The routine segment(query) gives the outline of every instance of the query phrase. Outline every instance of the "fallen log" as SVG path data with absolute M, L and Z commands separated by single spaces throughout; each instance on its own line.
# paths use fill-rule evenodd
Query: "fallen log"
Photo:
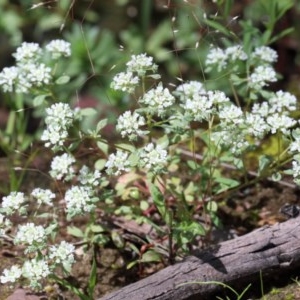
M 148 277 L 102 297 L 101 300 L 165 300 L 174 299 L 178 300 L 207 299 L 219 290 L 220 286 L 216 284 L 204 284 L 213 281 L 220 282 L 232 285 L 237 282 L 247 284 L 258 280 L 261 272 L 264 279 L 268 277 L 280 274 L 297 268 L 300 264 L 300 215 L 281 223 L 270 226 L 265 226 L 243 236 L 230 240 L 226 241 L 202 251 L 198 251 L 187 257 L 182 261 L 168 267 Z

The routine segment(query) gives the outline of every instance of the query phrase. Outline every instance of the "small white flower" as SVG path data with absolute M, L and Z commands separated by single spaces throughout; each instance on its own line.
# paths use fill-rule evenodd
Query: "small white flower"
M 51 107 L 46 109 L 46 112 L 47 116 L 45 121 L 47 125 L 49 125 L 53 123 L 58 124 L 63 127 L 69 127 L 72 125 L 74 117 L 74 111 L 70 108 L 69 104 L 63 103 L 58 103 L 51 105 Z
M 51 169 L 49 173 L 50 173 L 51 177 L 56 179 L 61 181 L 64 177 L 64 180 L 68 181 L 72 179 L 75 175 L 74 173 L 74 169 L 72 165 L 74 164 L 76 160 L 73 156 L 66 153 L 65 153 L 60 156 L 55 156 L 52 161 L 51 164 Z
M 143 148 L 140 153 L 140 166 L 156 173 L 162 170 L 164 167 L 166 163 L 168 158 L 167 151 L 163 149 L 160 145 L 155 146 L 152 142 Z
M 65 127 L 62 127 L 58 124 L 52 123 L 54 124 L 51 124 L 44 130 L 42 135 L 41 138 L 42 141 L 45 141 L 45 146 L 48 147 L 52 147 L 53 150 L 58 149 L 63 145 L 68 136 L 68 132 Z
M 133 93 L 135 89 L 139 82 L 139 78 L 137 76 L 133 76 L 133 73 L 131 72 L 122 72 L 120 73 L 119 73 L 114 77 L 112 82 L 111 84 L 111 88 L 115 90 L 118 90 L 129 93 Z
M 250 87 L 259 91 L 263 87 L 268 85 L 268 82 L 277 82 L 276 73 L 272 67 L 268 66 L 259 66 L 255 68 L 253 72 L 250 76 L 249 79 L 249 87 Z
M 12 227 L 12 222 L 7 218 L 6 217 L 4 214 L 0 213 L 0 237 L 5 235 L 7 230 L 8 229 Z
M 54 103 L 51 107 L 46 109 L 46 115 L 45 122 L 47 126 L 42 135 L 41 138 L 42 141 L 45 141 L 45 146 L 50 147 L 54 150 L 60 149 L 60 148 L 68 137 L 68 130 L 72 125 L 76 117 L 76 112 L 72 111 L 69 105 L 65 103 Z
M 276 93 L 273 97 L 268 100 L 270 107 L 270 113 L 280 112 L 278 113 L 280 113 L 284 111 L 284 109 L 291 111 L 297 110 L 296 109 L 297 101 L 296 97 L 288 92 L 284 92 L 280 90 L 281 91 L 276 92 Z
M 55 194 L 48 189 L 35 188 L 32 192 L 31 195 L 35 198 L 37 199 L 37 203 L 40 205 L 42 204 L 46 204 L 50 206 L 53 206 L 52 198 L 53 199 L 55 198 Z
M 172 96 L 167 88 L 163 88 L 163 85 L 160 83 L 157 87 L 150 90 L 145 94 L 143 98 L 139 100 L 139 102 L 147 106 L 149 109 L 151 113 L 157 113 L 158 116 L 163 116 L 166 112 L 166 108 L 167 108 L 171 106 L 175 103 L 175 98 Z
M 17 233 L 15 237 L 14 242 L 16 244 L 25 244 L 30 245 L 37 244 L 41 243 L 42 245 L 44 243 L 47 237 L 45 231 L 45 229 L 40 225 L 36 225 L 32 223 L 27 223 L 27 224 L 19 226 Z
M 1 85 L 4 92 L 13 92 L 14 88 L 17 84 L 20 71 L 18 67 L 12 66 L 14 67 L 8 67 L 4 68 L 0 74 L 0 85 Z
M 259 115 L 255 114 L 248 113 L 246 116 L 245 125 L 246 123 L 246 132 L 251 135 L 258 138 L 262 138 L 270 129 L 269 125 L 268 125 L 263 117 Z
M 191 81 L 182 84 L 177 87 L 173 94 L 179 97 L 180 101 L 184 102 L 187 100 L 185 99 L 192 98 L 194 95 L 199 94 L 206 94 L 206 91 L 202 83 L 197 81 Z
M 45 47 L 47 51 L 48 51 L 52 54 L 52 58 L 55 59 L 57 59 L 63 56 L 65 57 L 69 57 L 71 54 L 71 45 L 70 43 L 63 40 L 62 40 L 56 39 L 58 40 L 53 40 L 49 43 Z
M 130 166 L 130 162 L 128 160 L 129 154 L 123 151 L 119 150 L 117 150 L 116 154 L 112 154 L 109 156 L 105 166 L 106 166 L 107 170 L 105 171 L 110 175 L 114 174 L 116 176 L 120 175 L 123 172 L 129 172 L 131 168 Z
M 31 43 L 23 42 L 20 47 L 17 48 L 15 53 L 13 55 L 18 63 L 27 63 L 28 61 L 32 62 L 36 61 L 40 58 L 42 54 L 42 50 L 40 47 L 37 43 Z
M 70 270 L 72 265 L 75 261 L 74 256 L 75 247 L 71 244 L 66 242 L 67 241 L 63 241 L 58 245 L 54 245 L 50 247 L 50 251 L 49 258 L 54 261 L 55 264 L 62 264 L 67 271 L 69 271 Z
M 138 137 L 136 136 L 141 136 L 147 133 L 147 132 L 140 129 L 139 130 L 140 127 L 145 125 L 146 124 L 145 119 L 144 117 L 135 112 L 131 113 L 131 111 L 126 111 L 123 115 L 119 116 L 116 128 L 117 131 L 120 132 L 122 137 L 128 136 L 128 137 L 130 141 L 134 140 Z
M 256 103 L 254 104 L 252 108 L 252 114 L 254 114 L 258 115 L 262 117 L 267 117 L 270 113 L 270 109 L 269 103 L 265 102 L 260 103 L 262 104 Z
M 292 162 L 293 177 L 299 180 L 300 174 L 300 161 L 297 159 Z
M 243 51 L 242 46 L 238 45 L 230 47 L 228 47 L 225 51 L 225 53 L 228 59 L 231 59 L 232 61 L 241 60 L 246 60 L 248 58 L 247 54 Z
M 2 212 L 8 215 L 10 215 L 17 211 L 21 214 L 22 214 L 26 213 L 26 209 L 24 205 L 27 200 L 27 199 L 24 194 L 25 193 L 19 192 L 12 192 L 7 196 L 2 198 L 2 203 L 1 208 Z
M 138 55 L 133 55 L 132 54 L 131 59 L 127 64 L 126 63 L 128 72 L 136 72 L 140 77 L 145 75 L 147 71 L 157 72 L 157 65 L 153 63 L 153 57 L 148 56 L 145 54 L 140 54 Z
M 230 102 L 230 100 L 226 95 L 224 92 L 220 91 L 216 90 L 218 91 L 208 91 L 207 94 L 210 102 L 211 101 L 217 105 L 226 103 Z
M 230 104 L 232 105 L 228 105 L 224 106 L 220 109 L 219 116 L 222 121 L 222 122 L 227 123 L 239 124 L 243 122 L 243 113 L 240 107 L 234 106 L 236 105 Z
M 292 152 L 296 152 L 300 153 L 300 138 L 298 138 L 290 144 L 290 146 L 289 151 Z
M 193 97 L 186 99 L 185 103 L 180 106 L 184 108 L 184 114 L 188 119 L 196 121 L 208 120 L 209 119 L 211 114 L 214 112 L 213 107 L 213 102 L 207 95 L 195 94 L 194 93 Z
M 79 173 L 78 179 L 79 181 L 82 185 L 95 186 L 99 185 L 100 181 L 101 173 L 100 174 L 99 170 L 96 170 L 92 173 L 88 167 L 84 165 L 80 170 Z
M 51 274 L 48 264 L 45 260 L 35 258 L 33 259 L 25 262 L 22 268 L 22 273 L 24 277 L 29 279 L 30 283 L 30 287 L 34 289 L 39 287 L 40 289 L 41 285 L 39 282 Z
M 280 115 L 277 113 L 274 114 L 269 116 L 268 116 L 266 121 L 270 127 L 270 129 L 273 134 L 277 132 L 277 131 L 281 131 L 284 134 L 288 134 L 290 128 L 297 124 L 297 121 L 285 115 Z
M 9 282 L 13 283 L 17 281 L 22 275 L 22 271 L 21 268 L 15 265 L 14 265 L 9 269 L 4 269 L 3 274 L 0 278 L 1 283 L 4 284 Z
M 222 146 L 226 148 L 226 149 L 230 149 L 230 152 L 236 155 L 240 155 L 249 145 L 249 142 L 246 140 L 244 132 L 237 126 L 235 124 L 231 124 L 229 125 L 224 123 L 220 123 L 220 125 L 214 130 L 218 130 L 213 132 L 211 137 L 214 142 L 216 146 L 220 147 Z
M 265 62 L 270 63 L 276 62 L 278 57 L 277 52 L 269 47 L 265 46 L 260 47 L 254 49 L 256 50 L 252 53 L 252 55 L 253 58 L 257 58 Z
M 81 214 L 85 212 L 89 212 L 93 211 L 96 206 L 93 202 L 96 199 L 93 199 L 94 195 L 93 191 L 90 187 L 86 186 L 73 186 L 71 189 L 67 190 L 64 198 L 66 202 L 66 207 L 67 213 L 71 216 L 73 216 Z
M 206 58 L 206 62 L 205 62 L 207 66 L 214 65 L 216 65 L 218 70 L 219 71 L 220 71 L 225 68 L 226 68 L 227 64 L 227 55 L 224 50 L 223 50 L 220 48 L 211 48 Z
M 28 63 L 29 64 L 22 65 L 21 71 L 24 73 L 23 76 L 26 76 L 26 81 L 30 83 L 32 86 L 36 86 L 38 87 L 49 84 L 52 77 L 51 74 L 51 68 L 42 63 L 38 64 Z

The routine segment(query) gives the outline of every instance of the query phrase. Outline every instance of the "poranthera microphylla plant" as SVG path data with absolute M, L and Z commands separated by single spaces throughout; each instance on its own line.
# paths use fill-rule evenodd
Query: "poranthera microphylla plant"
M 133 109 L 126 111 L 117 119 L 116 130 L 125 142 L 113 146 L 101 136 L 101 131 L 107 122 L 101 119 L 94 129 L 83 130 L 80 126 L 81 122 L 92 110 L 75 109 L 69 104 L 51 97 L 51 87 L 54 83 L 54 62 L 71 55 L 70 44 L 62 40 L 54 40 L 43 48 L 34 43 L 23 43 L 14 54 L 16 65 L 2 70 L 0 74 L 0 86 L 5 93 L 41 93 L 45 96 L 37 99 L 34 105 L 45 112 L 45 127 L 40 139 L 53 153 L 49 174 L 53 180 L 65 185 L 64 200 L 64 209 L 67 220 L 72 220 L 80 215 L 90 215 L 90 224 L 95 225 L 97 217 L 96 209 L 101 207 L 102 212 L 108 216 L 122 214 L 141 222 L 146 222 L 152 225 L 157 237 L 169 236 L 168 255 L 172 257 L 175 249 L 178 254 L 191 249 L 196 236 L 205 236 L 213 224 L 218 225 L 216 195 L 231 188 L 238 188 L 240 183 L 232 179 L 224 180 L 220 163 L 224 159 L 232 162 L 240 172 L 247 172 L 247 155 L 262 146 L 267 136 L 275 136 L 278 142 L 278 152 L 275 157 L 260 155 L 257 165 L 260 178 L 273 175 L 277 179 L 284 173 L 291 174 L 296 184 L 300 184 L 300 133 L 299 122 L 292 117 L 298 103 L 296 97 L 288 92 L 268 90 L 269 84 L 278 80 L 273 65 L 279 57 L 269 46 L 258 45 L 249 50 L 244 48 L 242 44 L 223 48 L 210 47 L 205 62 L 206 72 L 227 73 L 236 97 L 229 97 L 222 90 L 208 90 L 205 82 L 193 81 L 184 82 L 171 89 L 161 79 L 158 66 L 150 56 L 144 53 L 132 55 L 123 70 L 112 79 L 111 88 L 127 95 L 133 103 Z M 57 270 L 61 269 L 64 274 L 69 274 L 75 261 L 75 246 L 65 241 L 55 243 L 58 227 L 55 209 L 58 192 L 37 187 L 28 195 L 18 191 L 13 191 L 2 199 L 0 210 L 0 233 L 3 238 L 10 237 L 15 245 L 24 245 L 24 263 L 4 270 L 0 279 L 2 284 L 13 284 L 21 278 L 25 278 L 32 289 L 40 289 L 48 278 L 58 278 Z M 139 203 L 128 205 L 114 204 L 121 195 L 116 185 L 115 192 L 107 183 L 125 174 L 129 174 L 145 181 L 148 193 L 133 195 Z M 99 160 L 95 159 L 95 167 L 83 165 L 76 157 L 76 147 L 86 139 L 93 139 L 107 158 Z M 32 212 L 28 210 L 29 203 L 36 204 L 35 216 L 43 205 L 53 209 L 53 221 L 47 225 L 35 224 Z M 205 146 L 197 150 L 202 151 L 204 161 L 188 160 L 181 155 L 181 149 L 196 149 L 196 141 L 202 140 Z M 199 206 L 203 207 L 204 215 L 212 221 L 202 225 L 195 215 Z M 17 226 L 11 220 L 16 213 L 31 221 Z M 151 205 L 160 215 L 160 219 L 144 213 Z M 135 183 L 129 181 L 123 192 L 132 188 Z M 100 243 L 94 236 L 86 243 Z M 109 145 L 110 153 L 102 146 Z M 42 61 L 47 55 L 48 63 Z M 195 122 L 203 126 L 192 126 Z

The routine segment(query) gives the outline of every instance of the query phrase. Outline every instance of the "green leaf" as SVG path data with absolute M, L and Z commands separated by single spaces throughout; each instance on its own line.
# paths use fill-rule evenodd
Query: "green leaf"
M 92 299 L 88 296 L 87 296 L 77 288 L 74 286 L 75 285 L 68 282 L 69 281 L 60 278 L 56 276 L 55 275 L 55 274 L 50 275 L 55 279 L 55 281 L 72 292 L 76 295 L 82 300 L 90 300 Z
M 99 170 L 103 170 L 107 161 L 106 159 L 100 159 L 96 161 L 95 164 L 95 169 Z
M 101 131 L 100 130 L 104 128 L 107 124 L 108 123 L 108 119 L 103 119 L 101 120 L 97 123 L 96 130 L 97 133 Z
M 292 28 L 288 28 L 280 32 L 280 33 L 276 35 L 272 38 L 271 39 L 269 43 L 270 44 L 272 44 L 283 37 L 288 35 L 294 31 L 294 28 L 290 27 Z
M 90 225 L 89 227 L 92 232 L 97 233 L 105 232 L 106 231 L 104 227 L 98 224 L 99 225 L 92 224 L 94 225 Z
M 241 183 L 238 181 L 230 178 L 222 177 L 217 177 L 216 179 L 215 177 L 215 182 L 221 183 L 222 184 L 228 187 L 229 188 L 233 188 L 239 185 Z
M 164 198 L 161 192 L 160 191 L 154 184 L 150 183 L 149 185 L 150 189 L 150 192 L 154 203 L 159 212 L 166 224 L 170 225 L 170 221 L 171 221 L 170 215 L 166 208 L 164 201 Z
M 97 266 L 95 257 L 93 255 L 93 259 L 92 266 L 89 278 L 88 285 L 88 294 L 90 298 L 90 299 L 94 299 L 93 294 L 94 294 L 94 290 L 97 283 Z
M 108 143 L 102 141 L 98 141 L 97 143 L 97 147 L 105 154 L 107 155 L 108 153 Z
M 195 171 L 196 170 L 200 167 L 198 163 L 192 160 L 189 160 L 186 162 L 188 166 L 190 169 Z
M 258 171 L 259 175 L 261 175 L 267 171 L 269 167 L 273 161 L 273 160 L 272 156 L 268 155 L 261 155 L 259 158 L 259 167 Z
M 123 151 L 135 152 L 136 150 L 136 149 L 133 145 L 129 144 L 119 143 L 121 144 L 117 144 L 115 145 L 117 149 L 119 149 Z
M 44 95 L 39 95 L 34 98 L 33 101 L 33 106 L 36 107 L 41 105 L 45 102 L 45 98 L 49 95 L 47 94 L 42 94 Z
M 281 180 L 282 178 L 282 176 L 280 172 L 275 172 L 277 173 L 272 174 L 272 176 L 271 176 L 273 181 L 275 181 L 276 182 Z
M 136 261 L 133 261 L 127 264 L 126 270 L 127 269 L 128 270 L 135 266 L 137 263 L 138 265 L 138 260 L 134 260 Z
M 216 212 L 218 210 L 218 206 L 216 202 L 214 201 L 209 201 L 206 206 L 206 209 L 210 212 Z
M 113 242 L 117 248 L 124 248 L 125 246 L 125 242 L 123 238 L 120 234 L 120 233 L 115 230 L 114 229 L 111 233 L 111 237 Z
M 224 35 L 231 36 L 234 34 L 226 28 L 226 27 L 219 23 L 219 22 L 207 19 L 203 19 L 206 24 L 207 25 L 220 32 L 224 34 Z
M 157 144 L 161 146 L 163 148 L 165 148 L 169 146 L 169 139 L 168 135 L 163 135 L 162 137 L 157 140 Z
M 145 263 L 152 262 L 159 262 L 161 261 L 161 257 L 160 254 L 152 250 L 149 250 L 147 251 L 143 254 L 141 259 L 140 261 Z
M 143 200 L 140 202 L 140 207 L 142 211 L 144 211 L 148 209 L 149 207 L 149 203 L 147 201 Z
M 60 77 L 55 81 L 56 84 L 61 85 L 68 83 L 70 81 L 70 77 L 65 75 L 64 75 Z
M 83 238 L 84 236 L 84 234 L 82 230 L 77 227 L 73 226 L 68 226 L 67 229 L 67 233 L 71 235 L 79 238 Z
M 80 109 L 80 115 L 84 117 L 87 117 L 92 116 L 97 114 L 97 110 L 93 108 L 89 107 L 87 108 Z

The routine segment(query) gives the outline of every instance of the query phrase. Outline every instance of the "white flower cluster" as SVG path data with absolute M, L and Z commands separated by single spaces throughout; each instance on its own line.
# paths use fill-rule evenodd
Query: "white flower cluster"
M 32 197 L 34 197 L 37 201 L 38 205 L 45 204 L 49 206 L 53 206 L 52 199 L 56 198 L 55 197 L 55 195 L 51 190 L 47 189 L 35 188 L 31 193 Z
M 113 79 L 111 86 L 114 90 L 118 90 L 129 93 L 133 93 L 135 89 L 139 83 L 139 78 L 145 76 L 148 71 L 157 72 L 157 65 L 153 63 L 153 57 L 148 56 L 145 54 L 141 54 L 139 55 L 132 55 L 130 61 L 126 63 L 127 67 L 126 72 L 122 72 L 117 74 Z
M 237 126 L 233 124 L 225 124 L 221 123 L 212 134 L 211 138 L 218 147 L 222 146 L 226 148 L 230 149 L 230 152 L 236 155 L 239 155 L 245 151 L 249 145 L 249 143 L 246 138 L 245 133 Z
M 298 185 L 300 185 L 300 152 L 299 152 L 293 156 L 292 167 L 291 169 L 293 174 L 294 182 Z
M 44 279 L 51 274 L 51 272 L 48 264 L 46 260 L 34 258 L 34 259 L 29 260 L 25 261 L 23 266 L 22 269 L 22 276 L 30 280 L 30 287 L 34 289 L 39 288 L 41 287 L 40 282 L 40 281 Z
M 71 180 L 75 175 L 75 171 L 73 167 L 73 163 L 74 164 L 76 160 L 75 159 L 72 155 L 65 153 L 63 155 L 57 156 L 54 157 L 51 163 L 51 169 L 49 173 L 51 177 L 58 180 L 62 180 L 63 179 L 67 181 Z
M 99 170 L 96 170 L 92 173 L 88 167 L 84 165 L 80 170 L 79 172 L 78 181 L 83 185 L 91 186 L 91 187 L 99 185 L 101 176 L 101 172 L 100 174 Z
M 0 237 L 4 235 L 5 235 L 7 229 L 9 229 L 12 225 L 11 221 L 9 220 L 5 214 L 0 213 Z
M 18 230 L 14 239 L 14 244 L 19 244 L 26 245 L 27 247 L 24 252 L 25 254 L 43 250 L 46 246 L 47 234 L 44 228 L 40 225 L 36 225 L 33 223 L 27 223 L 27 224 L 19 226 Z
M 35 62 L 39 60 L 41 58 L 42 54 L 42 50 L 40 46 L 36 43 L 31 43 L 23 42 L 21 46 L 16 49 L 16 51 L 13 55 L 15 58 L 17 62 L 22 63 Z
M 260 139 L 264 137 L 270 129 L 270 126 L 268 125 L 263 117 L 264 116 L 258 115 L 260 114 L 247 113 L 246 116 L 245 125 L 245 129 L 246 133 L 253 137 L 258 138 Z
M 178 86 L 174 92 L 172 93 L 176 96 L 180 98 L 178 99 L 182 102 L 184 102 L 189 98 L 191 98 L 198 94 L 206 94 L 206 90 L 201 82 L 195 81 L 189 81 Z
M 1 283 L 4 284 L 9 282 L 13 283 L 17 281 L 22 275 L 22 271 L 20 267 L 15 265 L 14 265 L 9 269 L 4 269 L 3 274 L 0 278 Z
M 46 115 L 45 122 L 47 126 L 42 135 L 41 138 L 42 141 L 45 141 L 45 146 L 50 147 L 54 150 L 60 149 L 64 142 L 68 136 L 68 130 L 72 125 L 76 117 L 76 112 L 72 111 L 69 105 L 65 103 L 55 103 L 50 107 L 46 109 Z
M 167 162 L 168 158 L 167 151 L 163 149 L 160 145 L 155 145 L 151 143 L 145 146 L 137 151 L 137 156 L 136 161 L 130 162 L 129 159 L 129 153 L 123 152 L 125 151 L 118 150 L 116 154 L 112 154 L 110 155 L 106 164 L 106 171 L 109 175 L 113 175 L 117 176 L 124 172 L 129 172 L 133 166 L 136 166 L 145 169 L 150 172 L 157 173 L 161 172 L 164 168 Z
M 119 175 L 123 172 L 129 172 L 131 168 L 130 162 L 128 160 L 129 154 L 123 151 L 119 150 L 117 150 L 116 154 L 110 154 L 106 163 L 106 170 L 107 174 L 112 175 L 118 176 Z
M 208 70 L 210 70 L 213 65 L 217 66 L 217 70 L 220 71 L 226 68 L 228 64 L 229 63 L 234 62 L 240 60 L 242 61 L 247 60 L 248 56 L 247 55 L 242 48 L 242 46 L 236 45 L 235 45 L 224 50 L 220 48 L 211 48 L 209 52 L 206 59 L 206 66 L 208 66 Z
M 148 133 L 146 132 L 148 131 L 144 131 L 139 128 L 143 126 L 146 124 L 145 118 L 136 112 L 131 113 L 131 111 L 126 111 L 123 115 L 119 116 L 118 121 L 116 126 L 116 130 L 120 133 L 123 138 L 127 136 L 130 141 L 136 140 L 138 136 L 142 136 Z
M 269 99 L 268 98 L 269 108 L 269 113 L 271 114 L 276 112 L 280 113 L 284 113 L 287 111 L 292 111 L 296 110 L 297 101 L 296 97 L 288 92 L 284 92 L 281 90 L 275 93 L 274 96 Z
M 163 170 L 167 162 L 168 156 L 167 151 L 163 149 L 160 145 L 156 145 L 156 148 L 153 143 L 149 143 L 145 147 L 141 149 L 139 157 L 139 163 L 140 167 L 145 168 L 150 171 L 154 173 L 157 173 Z
M 206 91 L 204 88 L 202 83 L 195 81 L 191 81 L 178 86 L 174 93 L 174 95 L 178 96 L 180 101 L 183 103 L 179 105 L 183 108 L 183 116 L 189 121 L 198 121 L 209 120 L 213 114 L 216 114 L 218 110 L 226 103 L 230 103 L 230 99 L 223 92 L 219 91 Z
M 281 131 L 282 133 L 287 135 L 290 131 L 289 129 L 296 125 L 297 123 L 297 121 L 290 117 L 282 114 L 281 116 L 278 112 L 267 117 L 266 121 L 270 127 L 271 133 L 276 133 L 277 131 Z
M 43 49 L 36 43 L 31 43 L 23 42 L 21 46 L 17 48 L 15 53 L 13 55 L 16 61 L 16 65 L 11 67 L 5 67 L 0 74 L 0 85 L 4 92 L 29 93 L 30 89 L 50 84 L 53 76 L 51 75 L 52 69 L 43 62 L 44 54 Z M 62 40 L 55 40 L 46 45 L 45 49 L 51 53 L 54 60 L 62 56 L 70 56 L 70 44 Z
M 139 77 L 141 77 L 145 76 L 147 71 L 152 71 L 153 73 L 156 72 L 158 67 L 157 66 L 153 61 L 153 57 L 148 56 L 144 53 L 142 54 L 137 55 L 133 55 L 132 54 L 131 59 L 127 64 L 126 63 L 128 72 L 130 72 L 137 73 Z
M 259 60 L 260 62 L 273 63 L 277 61 L 278 57 L 278 55 L 276 51 L 271 48 L 266 46 L 262 46 L 262 47 L 255 48 L 254 52 L 252 53 L 252 57 Z
M 59 265 L 59 264 L 63 266 L 66 271 L 70 272 L 71 268 L 71 267 L 75 261 L 74 256 L 75 247 L 71 244 L 66 242 L 67 241 L 63 241 L 58 245 L 54 245 L 50 247 L 50 250 L 49 257 L 55 264 Z
M 243 121 L 243 113 L 240 107 L 237 107 L 236 105 L 229 103 L 230 104 L 225 106 L 225 105 L 221 108 L 219 112 L 219 116 L 223 124 L 235 124 L 233 125 L 241 124 Z
M 22 277 L 28 279 L 30 287 L 34 289 L 41 289 L 41 281 L 45 279 L 52 273 L 53 273 L 55 268 L 59 266 L 63 266 L 64 271 L 70 272 L 72 266 L 75 261 L 74 257 L 74 253 L 75 247 L 71 244 L 63 241 L 58 245 L 50 246 L 48 255 L 44 255 L 43 258 L 37 257 L 25 261 L 22 267 L 14 265 L 9 269 L 4 269 L 2 276 L 0 276 L 0 280 L 2 284 L 9 283 L 14 283 Z M 36 232 L 32 232 L 33 234 Z
M 20 214 L 24 214 L 28 211 L 26 211 L 26 207 L 25 205 L 27 201 L 27 199 L 24 194 L 25 193 L 19 192 L 12 192 L 7 196 L 2 198 L 1 208 L 1 212 L 9 216 L 16 212 L 18 212 Z
M 70 43 L 63 40 L 54 40 L 52 41 L 46 45 L 45 49 L 49 52 L 51 53 L 53 59 L 57 59 L 63 56 L 63 57 L 67 57 L 71 56 L 71 45 Z
M 139 82 L 139 78 L 136 76 L 134 76 L 132 72 L 120 72 L 122 73 L 118 73 L 113 79 L 111 86 L 114 90 L 118 90 L 129 93 L 133 93 L 135 89 Z
M 139 103 L 145 104 L 151 114 L 158 114 L 156 115 L 161 116 L 165 115 L 166 111 L 165 110 L 170 107 L 175 103 L 175 99 L 173 95 L 171 94 L 167 88 L 163 88 L 163 87 L 162 83 L 159 83 L 157 87 L 150 90 L 140 99 L 139 98 Z
M 270 66 L 257 66 L 252 73 L 249 78 L 249 87 L 255 90 L 259 91 L 264 87 L 268 85 L 268 82 L 275 82 L 277 81 L 276 74 L 275 70 Z
M 94 210 L 95 206 L 94 202 L 99 199 L 95 198 L 94 192 L 92 188 L 88 186 L 73 186 L 73 187 L 66 191 L 64 199 L 65 199 L 66 203 L 66 208 L 67 214 L 71 217 L 82 214 L 85 212 L 90 212 Z

